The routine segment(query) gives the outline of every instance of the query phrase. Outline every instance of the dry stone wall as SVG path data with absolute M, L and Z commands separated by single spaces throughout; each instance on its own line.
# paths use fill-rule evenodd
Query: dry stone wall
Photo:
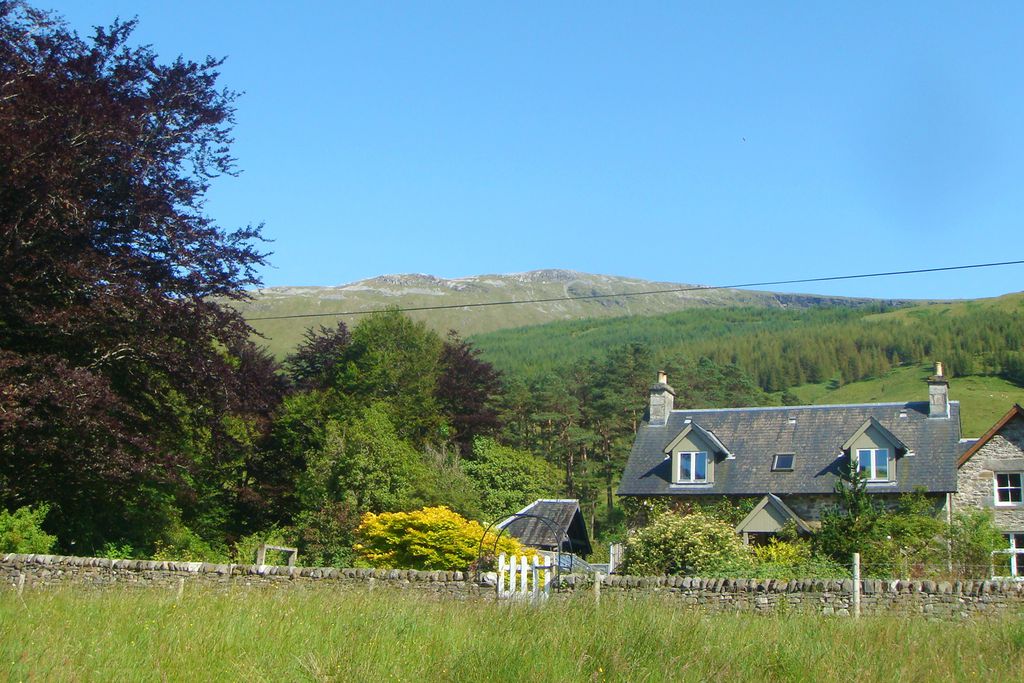
M 486 575 L 478 582 L 464 572 L 233 565 L 13 554 L 0 556 L 0 586 L 16 589 L 21 582 L 26 590 L 41 590 L 62 586 L 94 588 L 129 587 L 173 590 L 184 586 L 226 590 L 266 587 L 303 587 L 322 586 L 356 590 L 398 590 L 419 592 L 443 598 L 470 599 L 495 599 L 494 575 Z M 708 579 L 681 577 L 638 577 L 613 575 L 602 578 L 600 594 L 634 599 L 658 597 L 679 608 L 729 612 L 768 613 L 799 612 L 844 616 L 853 613 L 853 580 L 796 580 Z M 979 615 L 1024 614 L 1024 582 L 1002 581 L 977 581 L 955 582 L 862 580 L 861 585 L 862 614 L 899 613 L 951 618 Z M 571 575 L 564 578 L 552 597 L 556 599 L 590 599 L 594 592 L 594 576 Z

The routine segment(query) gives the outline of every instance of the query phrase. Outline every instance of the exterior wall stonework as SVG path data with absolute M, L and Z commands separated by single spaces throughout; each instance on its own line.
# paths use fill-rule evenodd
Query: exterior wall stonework
M 958 469 L 958 490 L 954 497 L 954 510 L 973 508 L 991 509 L 994 513 L 997 527 L 1004 532 L 1024 532 L 1024 505 L 1000 506 L 995 505 L 995 476 L 997 471 L 1024 471 L 1024 420 L 1018 417 L 1010 422 L 975 453 Z

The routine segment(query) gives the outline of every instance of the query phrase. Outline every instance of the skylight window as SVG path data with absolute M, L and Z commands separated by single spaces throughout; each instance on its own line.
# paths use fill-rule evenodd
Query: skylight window
M 793 471 L 795 455 L 793 454 L 775 454 L 773 460 L 772 471 Z

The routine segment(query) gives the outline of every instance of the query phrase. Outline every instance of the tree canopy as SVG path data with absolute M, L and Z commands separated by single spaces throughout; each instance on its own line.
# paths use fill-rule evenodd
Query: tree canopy
M 8 506 L 51 501 L 51 516 L 84 540 L 116 533 L 111 526 L 149 526 L 157 520 L 136 518 L 126 525 L 126 509 L 108 515 L 94 503 L 148 499 L 138 510 L 196 496 L 204 470 L 224 464 L 220 445 L 234 441 L 222 418 L 231 413 L 246 415 L 250 405 L 266 407 L 267 382 L 245 383 L 240 358 L 256 361 L 242 317 L 209 297 L 237 298 L 258 281 L 256 270 L 266 256 L 258 250 L 259 226 L 226 231 L 203 213 L 203 200 L 212 178 L 235 172 L 229 149 L 235 93 L 218 87 L 219 60 L 161 62 L 151 49 L 129 44 L 135 21 L 117 22 L 84 39 L 51 15 L 18 2 L 0 1 L 0 456 L 0 496 Z

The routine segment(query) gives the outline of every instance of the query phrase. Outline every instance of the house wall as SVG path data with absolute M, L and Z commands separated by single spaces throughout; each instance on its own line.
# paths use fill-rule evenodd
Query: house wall
M 1024 471 L 1024 420 L 1018 417 L 1008 423 L 1002 430 L 983 446 L 965 463 L 958 469 L 958 491 L 953 497 L 955 511 L 973 507 L 993 510 L 997 527 L 1004 532 L 1024 532 L 1024 505 L 1011 506 L 995 506 L 995 474 L 999 472 Z
M 780 498 L 799 516 L 806 522 L 818 522 L 826 510 L 836 504 L 836 497 L 831 494 L 817 494 L 783 495 L 779 494 Z M 870 494 L 876 503 L 888 509 L 895 509 L 898 505 L 901 494 L 895 493 L 877 493 Z M 932 503 L 934 513 L 938 515 L 946 511 L 946 494 L 940 493 L 925 494 Z
M 777 494 L 780 499 L 796 513 L 803 520 L 813 525 L 817 523 L 827 509 L 836 505 L 837 500 L 834 494 Z M 736 502 L 742 499 L 760 499 L 760 495 L 742 496 L 710 495 L 673 495 L 669 496 L 651 496 L 647 500 L 667 500 L 669 504 L 678 503 L 713 504 L 723 499 L 727 499 Z M 898 505 L 901 494 L 895 493 L 871 493 L 872 500 L 889 509 L 893 509 Z M 932 502 L 935 515 L 944 515 L 947 509 L 947 496 L 943 493 L 930 493 L 925 495 Z M 639 528 L 647 525 L 657 513 L 651 515 L 642 509 L 631 522 L 631 528 Z M 643 496 L 638 499 L 644 500 Z

